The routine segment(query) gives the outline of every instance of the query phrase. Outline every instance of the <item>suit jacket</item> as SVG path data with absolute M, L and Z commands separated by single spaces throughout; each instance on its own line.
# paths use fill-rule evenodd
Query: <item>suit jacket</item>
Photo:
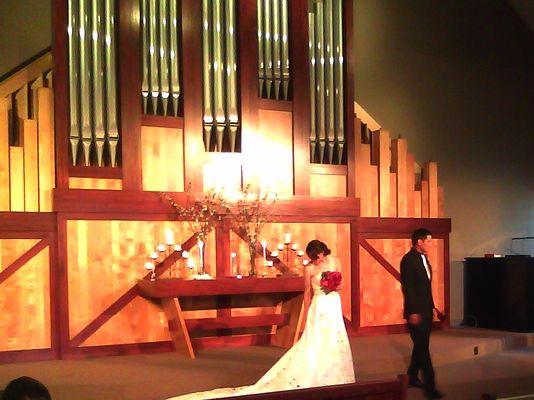
M 429 279 L 420 253 L 413 248 L 402 258 L 401 265 L 401 280 L 402 290 L 404 297 L 404 318 L 411 314 L 432 315 L 434 305 L 431 288 L 431 279 Z M 427 257 L 427 264 L 431 272 L 431 269 L 429 261 Z

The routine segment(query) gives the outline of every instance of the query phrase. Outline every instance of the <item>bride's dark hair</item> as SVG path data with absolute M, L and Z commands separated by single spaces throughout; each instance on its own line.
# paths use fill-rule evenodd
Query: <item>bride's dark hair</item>
M 306 248 L 306 253 L 308 256 L 312 261 L 317 259 L 318 255 L 318 254 L 323 253 L 324 256 L 329 256 L 327 255 L 331 254 L 331 250 L 328 248 L 326 244 L 316 239 L 309 242 Z

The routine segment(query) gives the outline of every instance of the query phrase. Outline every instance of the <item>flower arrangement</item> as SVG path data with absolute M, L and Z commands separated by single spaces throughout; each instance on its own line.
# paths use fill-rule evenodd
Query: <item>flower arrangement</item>
M 320 285 L 323 291 L 327 294 L 333 291 L 337 291 L 341 285 L 342 281 L 342 276 L 340 272 L 336 271 L 324 271 L 321 275 Z
M 232 211 L 232 225 L 235 230 L 240 232 L 246 237 L 249 248 L 251 266 L 250 275 L 255 275 L 256 271 L 255 266 L 255 258 L 259 245 L 258 240 L 261 232 L 266 222 L 273 220 L 272 215 L 272 207 L 277 200 L 276 196 L 270 196 L 268 192 L 262 195 L 259 193 L 253 193 L 249 184 L 243 190 Z
M 177 214 L 189 223 L 192 230 L 200 241 L 205 242 L 208 234 L 214 229 L 217 222 L 221 220 L 221 215 L 229 212 L 229 208 L 226 202 L 222 196 L 216 192 L 212 190 L 195 198 L 191 194 L 188 187 L 187 196 L 187 202 L 185 207 L 181 207 L 174 201 L 172 197 L 165 193 L 161 195 L 174 209 Z

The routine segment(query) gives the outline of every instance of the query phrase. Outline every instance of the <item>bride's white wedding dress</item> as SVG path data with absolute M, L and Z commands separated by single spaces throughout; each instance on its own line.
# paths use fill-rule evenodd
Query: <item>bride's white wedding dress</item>
M 215 398 L 303 388 L 308 387 L 353 383 L 355 378 L 351 351 L 343 319 L 339 292 L 324 293 L 320 286 L 321 273 L 311 277 L 311 284 L 313 295 L 307 316 L 305 328 L 299 341 L 289 350 L 282 357 L 268 372 L 253 385 L 234 388 L 224 388 L 174 397 L 169 400 L 211 399 Z

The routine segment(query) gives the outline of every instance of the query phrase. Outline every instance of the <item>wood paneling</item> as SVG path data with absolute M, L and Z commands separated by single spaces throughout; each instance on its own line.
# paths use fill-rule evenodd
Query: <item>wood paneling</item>
M 37 122 L 34 120 L 23 120 L 21 124 L 21 135 L 23 143 L 24 161 L 24 185 L 25 211 L 39 211 L 39 199 L 38 176 L 38 153 Z
M 140 54 L 140 2 L 136 0 L 123 0 L 118 2 L 118 40 L 117 44 L 118 56 L 118 74 L 120 114 L 120 159 L 122 159 L 123 181 L 123 187 L 127 190 L 142 190 L 141 141 L 141 114 L 142 114 L 140 97 L 141 91 Z
M 427 197 L 428 201 L 428 217 L 433 218 L 437 218 L 439 215 L 438 185 L 438 168 L 436 162 L 428 162 L 424 164 L 423 170 L 423 179 L 428 182 L 428 186 L 426 190 L 428 191 Z
M 164 229 L 173 229 L 176 242 L 184 241 L 192 235 L 187 222 L 147 221 L 101 221 L 68 220 L 67 225 L 68 282 L 70 337 L 74 337 L 112 303 L 146 274 L 144 263 L 157 244 L 164 241 Z M 163 313 L 155 306 L 143 299 L 136 298 L 123 308 L 86 340 L 81 345 L 91 346 L 164 340 L 169 338 Z M 215 244 L 214 235 L 210 234 L 205 248 L 206 272 L 215 275 Z M 196 246 L 189 252 L 198 265 L 198 250 Z
M 360 246 L 360 327 L 375 326 L 403 323 L 403 300 L 400 282 L 393 278 L 389 272 L 364 249 Z M 387 259 L 402 257 L 410 248 L 409 240 L 401 240 L 393 246 L 392 240 L 373 240 L 369 239 L 368 242 L 383 256 Z M 399 271 L 399 262 L 393 262 L 392 265 Z
M 122 190 L 123 181 L 120 179 L 109 179 L 89 178 L 69 177 L 69 189 L 85 189 L 108 190 L 114 190 L 118 191 Z
M 202 123 L 203 119 L 202 110 L 203 101 L 202 80 L 202 2 L 197 0 L 182 0 L 182 40 L 182 54 L 187 55 L 183 59 L 183 68 L 182 72 L 184 100 L 184 132 L 185 182 L 186 186 L 190 184 L 193 192 L 201 192 L 203 187 L 202 180 L 202 166 L 205 152 L 202 135 L 203 130 Z
M 55 161 L 54 126 L 53 117 L 54 113 L 53 108 L 53 93 L 51 89 L 44 87 L 37 89 L 37 106 L 38 114 L 37 119 L 39 138 L 39 152 L 38 156 L 39 162 L 39 211 L 45 212 L 52 211 L 52 191 L 55 186 Z
M 342 197 L 346 196 L 347 190 L 347 179 L 345 175 L 330 175 L 310 174 L 310 195 L 314 197 Z
M 415 164 L 414 157 L 411 153 L 407 153 L 406 162 L 407 163 L 406 170 L 406 191 L 407 217 L 415 217 L 421 215 L 416 215 L 415 196 L 415 179 L 414 170 Z
M 309 195 L 310 188 L 309 175 L 310 154 L 309 137 L 311 128 L 310 113 L 310 94 L 309 59 L 308 18 L 308 0 L 293 0 L 289 2 L 290 28 L 290 53 L 291 95 L 293 103 L 292 123 L 294 170 L 293 182 L 295 195 Z
M 170 128 L 147 127 L 143 127 L 141 131 L 143 190 L 180 192 L 184 191 L 184 160 L 183 137 L 183 130 Z
M 407 167 L 407 143 L 405 139 L 399 139 L 401 138 L 392 140 L 392 172 L 396 173 L 396 198 L 397 196 L 396 209 L 397 213 L 396 216 L 401 217 L 408 217 L 408 190 Z
M 10 146 L 9 150 L 10 158 L 10 181 L 11 185 L 10 194 L 10 205 L 11 211 L 24 211 L 24 150 L 22 147 Z
M 9 163 L 9 132 L 8 103 L 6 98 L 0 98 L 0 211 L 9 211 L 10 207 L 10 186 Z
M 25 262 L 22 267 L 0 284 L 0 312 L 2 316 L 0 324 L 0 351 L 24 350 L 50 347 L 51 342 L 49 273 L 49 250 L 47 246 Z M 39 241 L 35 239 L 0 239 L 0 267 L 8 266 Z
M 373 155 L 372 162 L 378 166 L 379 198 L 379 212 L 381 217 L 390 217 L 395 216 L 391 206 L 391 191 L 390 166 L 391 168 L 390 136 L 389 132 L 385 130 L 381 130 L 373 133 L 372 140 L 372 147 Z
M 400 272 L 400 262 L 402 258 L 411 248 L 410 239 L 367 239 L 366 241 L 371 249 L 360 246 L 360 280 L 361 290 L 360 294 L 361 308 L 361 318 L 360 323 L 362 327 L 403 324 L 404 320 L 402 316 L 403 308 L 403 299 L 401 286 L 398 280 Z M 432 269 L 432 289 L 435 305 L 440 311 L 444 311 L 446 294 L 445 287 L 445 267 L 444 240 L 434 238 L 429 255 L 430 262 Z M 394 267 L 394 274 L 387 269 Z M 387 264 L 385 269 L 383 262 Z M 384 260 L 381 264 L 380 259 Z
M 293 156 L 291 136 L 292 128 L 292 117 L 291 113 L 281 111 L 259 110 L 259 126 L 257 134 L 252 146 L 247 149 L 245 157 L 255 161 L 247 165 L 254 164 L 254 171 L 252 175 L 258 180 L 260 189 L 276 193 L 281 197 L 292 196 L 293 192 L 293 162 L 297 168 L 297 160 L 293 160 Z M 299 174 L 297 180 L 303 179 Z M 307 189 L 309 193 L 309 186 Z

